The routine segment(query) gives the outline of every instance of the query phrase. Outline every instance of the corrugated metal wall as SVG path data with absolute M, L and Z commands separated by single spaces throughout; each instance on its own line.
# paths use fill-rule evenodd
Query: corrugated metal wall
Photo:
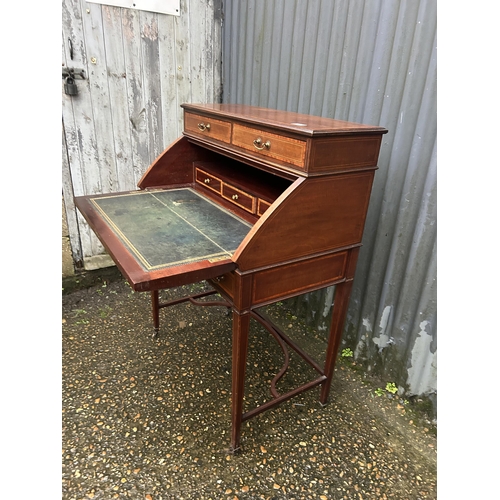
M 437 355 L 436 306 L 436 83 L 436 0 L 225 0 L 224 7 L 223 51 L 223 102 L 243 103 L 384 126 L 390 131 L 383 140 L 366 226 L 343 342 L 355 352 L 355 358 L 369 370 L 396 384 L 408 395 L 429 395 L 435 400 Z

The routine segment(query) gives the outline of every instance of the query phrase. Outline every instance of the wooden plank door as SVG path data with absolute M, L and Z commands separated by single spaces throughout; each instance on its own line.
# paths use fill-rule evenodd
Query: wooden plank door
M 66 95 L 62 79 L 62 186 L 72 250 L 76 267 L 94 268 L 106 265 L 105 250 L 74 206 L 73 196 L 125 191 L 137 189 L 137 182 L 150 164 L 182 132 L 182 116 L 180 104 L 184 102 L 221 102 L 221 1 L 182 0 L 180 16 L 174 16 L 92 3 L 81 0 L 62 0 L 62 67 L 83 69 L 85 79 L 75 79 L 78 90 L 77 96 Z

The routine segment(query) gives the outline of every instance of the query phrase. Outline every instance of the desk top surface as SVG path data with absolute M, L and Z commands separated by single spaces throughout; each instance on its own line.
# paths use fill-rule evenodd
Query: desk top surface
M 104 196 L 88 197 L 91 204 L 145 271 L 168 268 L 201 261 L 215 262 L 231 257 L 250 230 L 251 225 L 190 188 L 164 190 L 142 191 Z
M 193 112 L 206 113 L 225 119 L 235 119 L 259 126 L 269 126 L 277 130 L 281 130 L 307 136 L 341 135 L 350 134 L 370 133 L 381 134 L 388 133 L 386 128 L 379 126 L 369 125 L 335 119 L 292 112 L 239 104 L 220 104 L 216 103 L 200 104 L 185 103 L 181 105 L 185 110 Z

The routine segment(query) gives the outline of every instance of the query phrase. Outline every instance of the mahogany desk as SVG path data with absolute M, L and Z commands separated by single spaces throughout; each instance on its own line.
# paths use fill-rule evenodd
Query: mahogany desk
M 158 333 L 160 308 L 186 301 L 201 305 L 222 304 L 232 309 L 233 323 L 232 358 L 232 414 L 231 451 L 239 450 L 242 422 L 306 390 L 319 386 L 321 404 L 327 401 L 353 280 L 375 171 L 384 128 L 243 105 L 217 104 L 184 104 L 184 134 L 166 149 L 151 165 L 138 184 L 139 191 L 77 197 L 75 203 L 134 290 L 151 292 L 154 328 Z M 319 364 L 257 311 L 259 307 L 335 284 L 336 289 L 324 366 Z M 250 318 L 258 320 L 277 340 L 285 354 L 285 365 L 271 382 L 271 399 L 259 407 L 244 411 L 243 401 Z M 277 391 L 276 384 L 288 366 L 287 346 L 293 349 L 318 372 L 317 378 L 283 395 Z M 207 280 L 213 286 L 211 291 L 167 303 L 159 303 L 159 290 Z M 224 300 L 199 302 L 198 297 L 218 292 Z

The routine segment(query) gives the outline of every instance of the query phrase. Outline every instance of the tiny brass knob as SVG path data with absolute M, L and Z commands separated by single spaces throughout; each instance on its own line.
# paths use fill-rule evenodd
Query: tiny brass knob
M 271 144 L 269 140 L 264 143 L 263 143 L 261 138 L 259 137 L 253 141 L 253 144 L 256 149 L 261 150 L 265 149 L 269 150 L 271 146 Z
M 232 197 L 233 200 L 237 200 L 238 199 L 238 195 L 236 194 L 235 193 Z

